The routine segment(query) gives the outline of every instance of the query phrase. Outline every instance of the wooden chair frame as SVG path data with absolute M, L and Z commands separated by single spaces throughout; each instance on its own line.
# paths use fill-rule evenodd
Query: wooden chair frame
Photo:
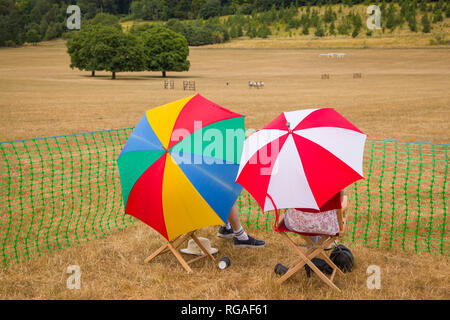
M 322 235 L 322 237 L 318 243 L 313 243 L 308 235 L 300 234 L 302 233 L 292 232 L 300 235 L 310 247 L 304 253 L 299 247 L 287 234 L 288 231 L 277 230 L 288 245 L 290 247 L 294 250 L 300 258 L 294 261 L 288 266 L 288 271 L 277 281 L 280 283 L 284 282 L 302 268 L 306 263 L 319 277 L 323 281 L 332 288 L 340 292 L 341 290 L 334 284 L 334 280 L 336 273 L 342 276 L 346 275 L 331 261 L 331 260 L 325 253 L 325 249 L 332 243 L 340 238 L 344 235 L 346 222 L 345 209 L 338 209 L 337 212 L 340 231 L 337 235 Z M 330 278 L 317 268 L 311 260 L 316 257 L 319 257 L 326 261 L 333 270 Z M 284 215 L 276 222 L 278 227 L 284 224 Z
M 195 230 L 190 232 L 182 235 L 171 241 L 169 241 L 154 252 L 143 261 L 148 264 L 149 262 L 158 256 L 168 252 L 172 252 L 172 253 L 188 273 L 192 273 L 193 272 L 189 265 L 194 262 L 206 257 L 209 257 L 213 262 L 215 259 L 201 243 L 195 234 Z M 181 254 L 181 253 L 176 249 L 188 239 L 192 238 L 204 254 L 191 259 L 191 260 L 186 261 Z

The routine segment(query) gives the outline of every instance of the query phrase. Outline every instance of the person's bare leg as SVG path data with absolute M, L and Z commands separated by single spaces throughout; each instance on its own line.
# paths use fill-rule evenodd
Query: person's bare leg
M 229 214 L 228 219 L 233 229 L 234 230 L 238 230 L 242 227 L 240 221 L 238 208 L 235 202 Z
M 257 240 L 247 235 L 242 226 L 240 222 L 239 212 L 236 202 L 231 209 L 228 217 L 228 221 L 232 228 L 233 233 L 234 237 L 234 247 L 250 248 L 265 247 L 265 241 Z M 218 236 L 224 238 L 228 238 L 228 235 L 225 235 L 223 230 L 221 235 L 221 230 L 219 230 Z M 221 229 L 225 227 L 222 225 Z

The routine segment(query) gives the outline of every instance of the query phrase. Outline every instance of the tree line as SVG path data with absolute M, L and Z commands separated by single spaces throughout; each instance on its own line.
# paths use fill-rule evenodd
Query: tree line
M 372 4 L 391 3 L 396 3 L 402 6 L 405 1 L 416 7 L 423 7 L 437 2 L 437 7 L 443 7 L 445 0 L 340 0 L 133 0 L 130 5 L 128 19 L 133 20 L 139 19 L 157 21 L 167 21 L 174 18 L 181 20 L 190 20 L 201 19 L 206 20 L 213 17 L 233 15 L 238 14 L 249 15 L 255 12 L 262 12 L 274 9 L 278 10 L 293 7 L 297 7 L 326 6 L 340 4 L 350 7 L 359 4 L 364 4 L 368 6 Z M 447 5 L 446 10 L 450 10 Z
M 353 10 L 352 4 L 348 5 L 350 9 L 344 11 L 344 5 L 335 6 L 327 5 L 322 7 L 309 5 L 299 8 L 292 3 L 289 7 L 282 7 L 278 9 L 273 5 L 269 10 L 260 12 L 255 10 L 251 13 L 246 15 L 241 12 L 224 18 L 213 17 L 208 19 L 186 20 L 170 19 L 163 25 L 185 36 L 191 46 L 224 42 L 230 39 L 246 36 L 250 38 L 265 38 L 274 33 L 286 32 L 290 35 L 297 33 L 301 35 L 307 35 L 312 34 L 317 37 L 341 35 L 356 37 L 365 31 L 365 36 L 372 36 L 374 31 L 368 29 L 365 22 L 368 16 L 365 11 L 361 12 L 365 7 Z M 444 20 L 444 16 L 450 17 L 450 4 L 441 0 L 433 4 L 426 1 L 402 0 L 398 2 L 391 2 L 383 1 L 379 3 L 382 17 L 381 22 L 381 31 L 374 32 L 392 32 L 406 24 L 412 32 L 419 32 L 428 33 L 432 31 L 433 24 Z
M 94 18 L 96 14 L 101 12 L 116 15 L 125 15 L 129 14 L 131 0 L 80 0 L 76 1 L 68 0 L 0 0 L 0 46 L 12 46 L 21 45 L 26 42 L 34 43 L 45 40 L 50 40 L 61 37 L 63 33 L 67 31 L 66 24 L 67 15 L 66 11 L 68 6 L 72 4 L 78 5 L 81 10 L 83 20 L 88 20 Z
M 99 13 L 115 15 L 120 21 L 133 20 L 143 20 L 158 21 L 168 28 L 184 35 L 190 45 L 199 45 L 222 42 L 243 36 L 264 38 L 275 32 L 282 30 L 289 32 L 300 29 L 301 34 L 313 34 L 319 36 L 339 34 L 357 36 L 364 30 L 369 37 L 372 32 L 364 29 L 365 16 L 354 11 L 344 14 L 341 7 L 351 7 L 358 4 L 378 4 L 382 12 L 383 31 L 392 31 L 406 23 L 412 32 L 431 32 L 433 24 L 443 21 L 444 17 L 450 17 L 450 2 L 442 0 L 397 0 L 393 1 L 367 0 L 75 0 L 0 0 L 0 46 L 16 46 L 27 42 L 34 43 L 44 40 L 50 40 L 61 37 L 67 32 L 66 23 L 67 15 L 66 10 L 69 4 L 76 4 L 81 8 L 82 26 L 88 25 Z M 339 9 L 330 6 L 338 4 Z M 218 19 L 224 15 L 230 17 Z M 321 8 L 327 8 L 324 13 Z

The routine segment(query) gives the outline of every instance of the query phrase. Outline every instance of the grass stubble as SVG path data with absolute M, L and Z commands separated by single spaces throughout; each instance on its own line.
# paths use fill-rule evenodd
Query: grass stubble
M 283 111 L 315 107 L 333 107 L 372 138 L 444 143 L 450 143 L 448 130 L 450 97 L 450 53 L 448 49 L 341 49 L 347 55 L 342 59 L 318 57 L 327 50 L 311 49 L 191 48 L 191 71 L 182 74 L 169 73 L 169 78 L 175 81 L 175 90 L 164 90 L 160 74 L 148 72 L 119 74 L 117 80 L 111 81 L 108 73 L 98 72 L 98 77 L 92 78 L 87 73 L 69 69 L 69 58 L 61 41 L 54 41 L 39 46 L 0 50 L 0 110 L 0 140 L 4 141 L 135 126 L 145 110 L 193 94 L 182 90 L 182 79 L 195 80 L 199 93 L 224 107 L 246 115 L 246 127 L 259 129 Z M 198 235 L 208 237 L 219 250 L 218 257 L 227 256 L 233 261 L 229 268 L 221 270 L 205 258 L 193 265 L 194 274 L 187 274 L 173 256 L 167 254 L 157 258 L 149 264 L 144 264 L 145 257 L 162 245 L 162 237 L 141 222 L 104 237 L 0 269 L 0 299 L 448 299 L 450 295 L 450 275 L 447 256 L 369 248 L 359 244 L 345 242 L 352 250 L 356 258 L 354 271 L 336 280 L 343 293 L 332 291 L 316 277 L 307 279 L 304 270 L 282 285 L 277 284 L 273 269 L 276 263 L 288 264 L 295 256 L 276 233 L 250 229 L 249 233 L 268 242 L 265 249 L 234 249 L 231 241 L 216 238 L 217 227 L 201 229 Z M 66 286 L 68 265 L 79 265 L 82 273 L 81 290 L 69 290 Z M 368 266 L 373 264 L 381 267 L 381 290 L 368 290 L 366 283 Z M 258 90 L 247 88 L 250 80 L 265 82 L 265 88 Z M 320 74 L 330 73 L 330 80 L 320 80 Z M 352 73 L 362 73 L 362 79 L 353 79 Z

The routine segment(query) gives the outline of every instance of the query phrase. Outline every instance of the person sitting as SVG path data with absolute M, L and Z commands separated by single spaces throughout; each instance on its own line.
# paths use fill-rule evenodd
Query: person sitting
M 321 207 L 320 210 L 300 208 L 289 208 L 284 217 L 284 222 L 287 229 L 293 231 L 303 233 L 312 234 L 335 235 L 341 231 L 338 219 L 337 210 L 342 209 L 344 210 L 347 206 L 348 199 L 345 194 L 345 190 L 341 190 Z M 313 243 L 317 243 L 323 236 L 309 236 Z

